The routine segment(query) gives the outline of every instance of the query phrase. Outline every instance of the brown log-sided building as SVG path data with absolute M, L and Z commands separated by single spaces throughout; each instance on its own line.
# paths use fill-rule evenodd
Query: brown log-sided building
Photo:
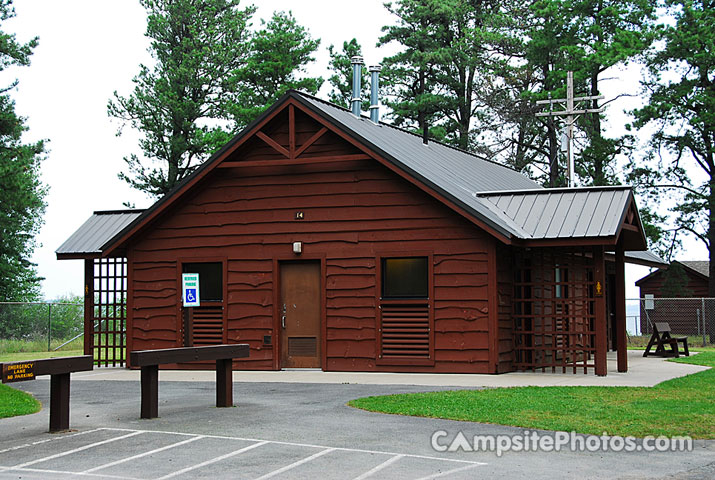
M 538 369 L 606 374 L 606 348 L 619 348 L 619 370 L 626 371 L 624 262 L 628 251 L 644 251 L 647 245 L 630 187 L 546 189 L 511 169 L 436 142 L 424 143 L 421 137 L 292 90 L 176 188 L 145 211 L 98 212 L 56 251 L 59 258 L 86 259 L 86 348 L 110 352 L 117 344 L 96 340 L 125 327 L 128 351 L 208 344 L 249 343 L 250 357 L 235 362 L 235 369 L 317 368 L 328 371 L 491 373 Z M 200 273 L 200 307 L 182 308 L 181 273 Z M 647 252 L 640 252 L 641 263 L 648 263 Z
M 640 290 L 640 298 L 644 298 L 649 294 L 659 298 L 666 297 L 686 297 L 701 298 L 708 297 L 709 265 L 709 261 L 673 261 L 671 265 L 667 267 L 658 269 L 635 282 Z M 669 291 L 666 285 L 669 272 L 672 272 L 672 268 L 678 269 L 677 273 L 671 275 L 678 275 L 674 282 L 676 284 Z
M 635 282 L 640 291 L 640 298 L 644 299 L 650 296 L 654 300 L 648 302 L 653 308 L 645 309 L 646 301 L 640 301 L 640 332 L 652 332 L 652 324 L 656 322 L 667 322 L 675 334 L 692 335 L 700 332 L 700 325 L 705 305 L 710 305 L 710 301 L 703 300 L 708 297 L 709 261 L 674 261 L 669 265 L 656 270 Z M 712 319 L 712 313 L 707 313 L 706 318 L 709 325 L 708 331 L 715 330 Z

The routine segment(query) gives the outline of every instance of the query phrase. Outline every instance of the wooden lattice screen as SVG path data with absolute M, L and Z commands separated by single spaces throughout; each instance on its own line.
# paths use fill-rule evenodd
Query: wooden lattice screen
M 127 288 L 127 264 L 125 258 L 94 258 L 93 269 L 91 321 L 94 330 L 90 338 L 96 366 L 124 366 L 126 357 L 125 347 L 126 343 L 126 310 Z
M 514 311 L 515 367 L 520 370 L 545 370 L 549 367 L 553 373 L 560 366 L 562 373 L 573 368 L 573 373 L 582 368 L 585 374 L 589 368 L 595 368 L 595 319 L 594 272 L 592 256 L 584 250 L 544 249 L 521 251 L 516 257 Z

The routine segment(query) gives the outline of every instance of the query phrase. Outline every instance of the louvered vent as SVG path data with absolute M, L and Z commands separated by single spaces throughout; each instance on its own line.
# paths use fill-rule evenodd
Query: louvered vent
M 204 307 L 195 307 L 193 313 L 193 341 L 195 346 L 208 345 L 219 345 L 223 343 L 223 307 L 206 306 Z
M 398 358 L 429 359 L 430 351 L 429 306 L 425 304 L 413 305 L 383 305 L 381 309 L 381 354 L 383 359 Z

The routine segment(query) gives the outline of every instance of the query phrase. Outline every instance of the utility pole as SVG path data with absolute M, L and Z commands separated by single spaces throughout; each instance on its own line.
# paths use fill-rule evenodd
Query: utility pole
M 537 101 L 536 105 L 549 105 L 549 111 L 536 113 L 536 117 L 547 117 L 566 116 L 566 129 L 567 145 L 566 149 L 567 161 L 567 175 L 569 187 L 574 187 L 574 172 L 573 149 L 572 145 L 573 137 L 573 127 L 575 122 L 581 114 L 594 113 L 598 114 L 603 112 L 603 107 L 596 109 L 585 109 L 575 110 L 575 103 L 580 102 L 604 99 L 603 95 L 593 96 L 574 97 L 573 84 L 573 71 L 567 72 L 567 98 L 563 99 L 550 99 Z M 565 110 L 555 111 L 553 109 L 555 104 L 565 104 Z

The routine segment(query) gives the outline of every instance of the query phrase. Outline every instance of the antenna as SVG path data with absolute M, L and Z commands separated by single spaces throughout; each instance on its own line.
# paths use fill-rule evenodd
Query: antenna
M 604 110 L 603 106 L 597 109 L 585 109 L 575 110 L 574 106 L 576 102 L 604 99 L 604 95 L 578 97 L 574 98 L 573 85 L 573 72 L 569 71 L 567 75 L 567 98 L 563 99 L 552 99 L 549 92 L 547 100 L 536 101 L 536 105 L 549 105 L 549 112 L 542 112 L 536 113 L 536 117 L 549 117 L 566 116 L 565 130 L 566 146 L 568 187 L 575 187 L 574 176 L 574 167 L 572 143 L 573 137 L 573 125 L 580 115 L 591 113 L 600 113 Z M 565 103 L 565 110 L 557 111 L 553 110 L 554 104 L 561 104 Z M 562 143 L 562 151 L 565 149 Z

